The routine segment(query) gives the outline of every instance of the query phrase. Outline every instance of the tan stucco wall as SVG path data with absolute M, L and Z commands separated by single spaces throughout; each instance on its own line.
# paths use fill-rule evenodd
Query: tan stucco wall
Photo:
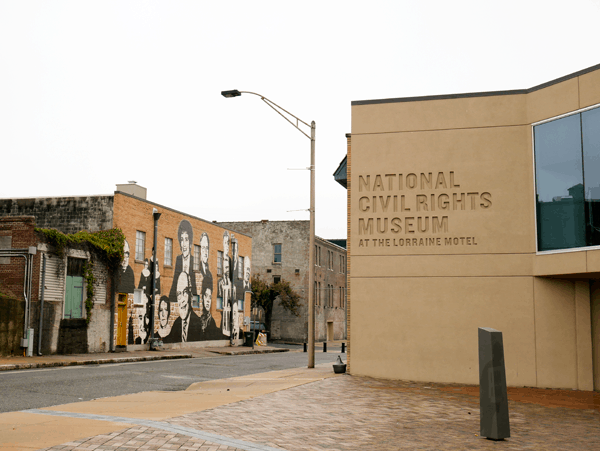
M 592 328 L 592 334 L 593 370 L 594 386 L 595 390 L 598 390 L 600 386 L 600 281 L 596 280 L 591 284 L 591 306 Z
M 597 322 L 598 309 L 591 309 L 589 278 L 600 278 L 600 250 L 588 250 L 550 254 L 536 254 L 536 236 L 532 128 L 532 123 L 600 102 L 600 70 L 526 93 L 352 105 L 351 151 L 348 156 L 349 226 L 348 234 L 350 254 L 349 329 L 351 373 L 379 377 L 442 382 L 478 383 L 477 327 L 490 327 L 503 331 L 508 385 L 570 388 L 588 390 L 594 388 L 594 366 L 592 341 L 598 338 L 591 322 Z

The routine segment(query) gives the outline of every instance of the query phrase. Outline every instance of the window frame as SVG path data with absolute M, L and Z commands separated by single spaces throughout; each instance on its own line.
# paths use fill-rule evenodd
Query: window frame
M 199 309 L 201 305 L 200 296 L 201 295 L 193 295 L 192 298 L 192 308 Z
M 146 232 L 138 230 L 136 230 L 135 252 L 135 256 L 134 261 L 143 263 L 145 258 Z M 140 236 L 142 238 L 141 243 L 142 241 L 141 252 L 141 258 L 137 258 L 139 257 L 138 250 L 140 250 L 140 246 L 138 244 L 140 240 Z
M 173 239 L 171 238 L 165 237 L 165 248 L 164 252 L 163 265 L 166 267 L 172 267 L 173 265 Z
M 283 249 L 282 243 L 273 243 L 273 264 L 282 264 L 282 247 Z M 277 246 L 279 246 L 279 252 L 276 252 Z M 279 260 L 278 262 L 276 258 L 277 254 L 279 256 Z
M 535 127 L 541 125 L 578 114 L 581 114 L 587 111 L 600 108 L 600 103 L 598 103 L 593 105 L 582 108 L 536 122 L 531 124 L 532 161 L 533 181 L 533 187 L 534 191 L 533 196 L 534 226 L 534 236 L 536 248 L 536 255 L 547 255 L 574 252 L 579 252 L 600 249 L 600 245 L 592 246 L 586 246 L 563 249 L 539 250 L 538 223 L 537 200 L 537 176 L 535 138 Z M 582 160 L 583 158 L 583 148 L 582 150 Z
M 223 268 L 224 256 L 224 252 L 222 251 L 217 251 L 217 274 L 218 276 L 222 276 L 223 274 Z
M 144 306 L 143 300 L 142 298 L 144 295 L 144 290 L 142 289 L 134 288 L 133 299 L 133 307 L 140 308 Z
M 200 253 L 200 245 L 193 244 L 193 271 L 200 271 L 200 262 L 201 258 Z

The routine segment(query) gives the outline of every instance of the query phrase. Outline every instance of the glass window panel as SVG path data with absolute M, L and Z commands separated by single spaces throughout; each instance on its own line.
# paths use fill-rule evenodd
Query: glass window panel
M 164 265 L 167 266 L 172 266 L 172 252 L 173 244 L 172 239 L 168 238 L 165 238 L 165 244 Z
M 582 130 L 584 169 L 584 177 L 586 212 L 587 238 L 587 246 L 593 246 L 600 245 L 600 108 L 596 108 L 582 113 Z
M 199 271 L 200 269 L 200 246 L 198 245 L 194 245 L 194 253 L 193 270 L 195 271 Z
M 534 127 L 536 175 L 538 225 L 538 247 L 539 251 L 571 248 L 585 246 L 585 228 L 583 202 L 583 177 L 580 115 L 577 114 Z
M 276 263 L 281 263 L 282 261 L 282 245 L 280 244 L 274 244 L 274 260 L 272 260 Z
M 144 259 L 145 243 L 145 232 L 140 231 L 136 231 L 136 246 L 135 259 L 139 261 L 143 261 Z

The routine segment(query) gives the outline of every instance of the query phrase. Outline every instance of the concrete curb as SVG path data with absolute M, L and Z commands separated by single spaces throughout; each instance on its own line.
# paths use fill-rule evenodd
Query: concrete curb
M 91 359 L 71 361 L 62 361 L 48 362 L 30 363 L 3 365 L 0 365 L 0 371 L 5 371 L 40 368 L 56 367 L 101 364 L 150 361 L 176 359 L 193 358 L 192 354 L 176 354 L 174 355 L 144 356 L 134 357 L 128 357 L 104 359 Z
M 218 350 L 211 350 L 211 352 L 216 353 L 222 355 L 238 355 L 259 354 L 272 353 L 285 352 L 289 352 L 289 349 L 281 348 L 262 349 L 252 350 L 251 348 L 247 350 L 225 350 L 226 348 L 222 351 Z

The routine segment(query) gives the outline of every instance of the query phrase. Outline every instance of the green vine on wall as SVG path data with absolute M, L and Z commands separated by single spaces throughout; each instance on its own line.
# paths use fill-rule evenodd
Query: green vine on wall
M 86 281 L 86 292 L 87 294 L 85 303 L 86 315 L 86 324 L 89 324 L 91 320 L 93 306 L 94 306 L 93 300 L 94 292 L 94 284 L 96 280 L 93 274 L 93 268 L 94 264 L 91 260 L 86 262 L 83 266 L 83 277 Z
M 113 270 L 117 269 L 124 257 L 123 246 L 124 248 L 125 237 L 123 233 L 120 229 L 116 228 L 96 232 L 80 231 L 74 234 L 65 234 L 55 229 L 49 229 L 35 228 L 36 232 L 42 233 L 46 238 L 47 242 L 54 247 L 54 251 L 61 259 L 64 255 L 65 246 L 82 243 L 88 243 L 99 255 L 104 262 L 108 265 L 109 269 Z
M 44 235 L 48 243 L 54 247 L 54 251 L 60 258 L 64 257 L 65 248 L 70 245 L 87 243 L 92 249 L 106 264 L 110 272 L 114 271 L 118 268 L 122 261 L 124 256 L 124 247 L 125 237 L 123 233 L 120 229 L 116 228 L 91 233 L 86 231 L 81 231 L 74 234 L 65 234 L 55 229 L 49 229 L 35 228 L 35 231 Z M 86 281 L 86 292 L 87 294 L 85 304 L 86 314 L 86 321 L 88 325 L 92 315 L 95 278 L 93 274 L 93 267 L 94 263 L 90 260 L 85 263 L 83 267 L 83 277 Z

